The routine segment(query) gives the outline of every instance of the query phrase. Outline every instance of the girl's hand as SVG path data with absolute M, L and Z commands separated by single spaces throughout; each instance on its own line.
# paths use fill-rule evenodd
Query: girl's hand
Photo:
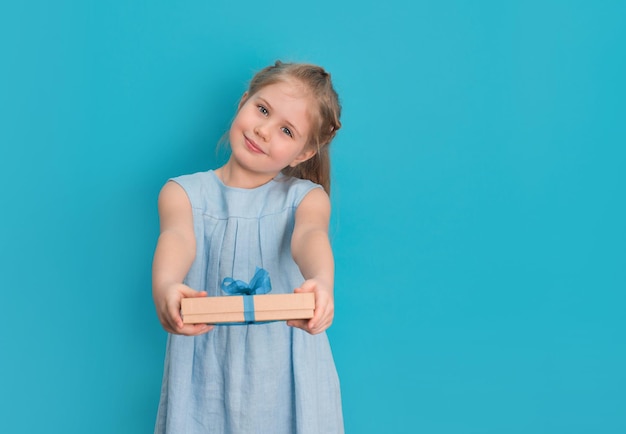
M 203 291 L 196 291 L 183 284 L 174 284 L 161 291 L 162 296 L 158 300 L 155 296 L 155 303 L 158 317 L 164 329 L 170 333 L 191 336 L 202 334 L 212 330 L 215 326 L 203 324 L 184 324 L 180 312 L 182 298 L 199 297 L 203 297 L 208 294 Z
M 288 320 L 286 325 L 299 328 L 311 334 L 318 334 L 329 328 L 332 323 L 334 316 L 334 300 L 332 287 L 325 285 L 321 282 L 314 279 L 308 279 L 300 287 L 295 289 L 294 293 L 300 293 L 313 292 L 315 295 L 315 304 L 314 317 L 308 320 Z

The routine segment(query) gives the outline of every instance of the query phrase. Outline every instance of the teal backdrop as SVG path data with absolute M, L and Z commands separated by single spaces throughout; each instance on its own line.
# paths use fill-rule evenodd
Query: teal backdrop
M 333 145 L 332 238 L 337 261 L 335 322 L 329 332 L 342 385 L 347 433 L 510 434 L 626 433 L 626 82 L 626 3 L 622 1 L 363 1 L 269 2 L 212 0 L 158 1 L 4 1 L 0 7 L 0 170 L 2 209 L 0 216 L 0 431 L 8 433 L 151 433 L 159 394 L 166 335 L 156 319 L 151 298 L 150 265 L 158 232 L 157 193 L 168 177 L 213 168 L 224 158 L 214 151 L 253 72 L 277 59 L 316 62 L 331 71 L 344 105 L 343 127 Z

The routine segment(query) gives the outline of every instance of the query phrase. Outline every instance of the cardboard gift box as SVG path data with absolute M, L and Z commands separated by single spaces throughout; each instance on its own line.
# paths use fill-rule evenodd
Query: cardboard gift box
M 222 323 L 246 323 L 298 319 L 309 319 L 313 317 L 315 305 L 315 298 L 313 293 L 294 293 L 290 294 L 270 294 L 260 295 L 226 296 L 187 298 L 182 299 L 181 310 L 184 324 L 203 323 L 211 324 Z

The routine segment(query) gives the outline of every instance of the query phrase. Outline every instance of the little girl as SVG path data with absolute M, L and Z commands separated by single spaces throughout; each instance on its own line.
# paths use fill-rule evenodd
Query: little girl
M 155 433 L 315 434 L 343 433 L 339 382 L 325 330 L 331 325 L 334 313 L 333 296 L 334 262 L 328 237 L 330 170 L 328 146 L 340 127 L 340 105 L 329 74 L 318 66 L 277 62 L 255 75 L 240 102 L 229 132 L 231 155 L 227 163 L 218 169 L 175 178 L 166 183 L 159 196 L 160 234 L 153 261 L 153 297 L 160 322 L 169 333 L 161 394 Z M 183 324 L 180 312 L 181 298 L 227 295 L 219 288 L 226 277 L 249 282 L 258 266 L 270 273 L 272 293 L 311 292 L 315 293 L 315 310 L 313 319 L 238 325 Z

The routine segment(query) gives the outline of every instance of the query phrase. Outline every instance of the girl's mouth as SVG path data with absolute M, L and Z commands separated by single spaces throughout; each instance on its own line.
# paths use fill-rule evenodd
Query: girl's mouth
M 262 154 L 266 153 L 261 149 L 261 148 L 256 145 L 257 144 L 248 138 L 249 137 L 244 136 L 246 145 L 248 149 L 252 152 Z

